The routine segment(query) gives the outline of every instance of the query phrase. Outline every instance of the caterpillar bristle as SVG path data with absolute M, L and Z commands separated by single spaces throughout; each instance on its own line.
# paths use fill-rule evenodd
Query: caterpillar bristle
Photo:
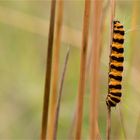
M 124 35 L 125 33 L 123 25 L 118 20 L 114 20 L 113 23 L 113 35 L 111 48 L 110 63 L 109 68 L 110 66 L 109 77 L 108 94 L 106 100 L 106 102 L 107 106 L 112 107 L 114 107 L 120 102 L 122 94 L 121 90 L 122 88 L 122 74 L 123 70 L 124 54 L 123 56 L 124 48 L 123 44 L 124 42 Z

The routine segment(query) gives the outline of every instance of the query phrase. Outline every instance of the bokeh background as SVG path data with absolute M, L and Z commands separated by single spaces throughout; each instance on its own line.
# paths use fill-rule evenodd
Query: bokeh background
M 44 90 L 45 72 L 45 66 L 47 50 L 48 34 L 48 30 L 50 15 L 50 0 L 0 0 L 0 140 L 9 139 L 9 140 L 22 139 L 39 139 L 40 135 L 41 127 L 42 111 Z M 140 90 L 139 86 L 140 82 L 140 56 L 139 54 L 140 50 L 139 46 L 140 26 L 140 16 L 139 18 L 140 1 L 122 0 L 117 0 L 116 7 L 116 18 L 123 23 L 126 31 L 125 40 L 125 62 L 124 69 L 123 92 L 123 96 L 120 105 L 112 109 L 112 131 L 111 136 L 112 140 L 125 139 L 125 134 L 128 140 L 136 140 L 140 139 L 140 105 L 139 107 L 140 99 Z M 65 0 L 64 5 L 64 9 L 63 28 L 61 49 L 60 62 L 60 76 L 65 56 L 68 47 L 70 47 L 70 55 L 65 80 L 61 105 L 58 130 L 58 139 L 63 140 L 68 138 L 71 127 L 75 109 L 78 86 L 80 66 L 80 51 L 81 43 L 82 23 L 84 11 L 84 0 Z M 110 9 L 108 4 L 107 6 L 107 1 L 104 1 L 104 7 L 108 6 L 103 19 L 102 44 L 100 66 L 100 82 L 99 105 L 99 127 L 102 139 L 105 139 L 106 129 L 106 121 L 107 111 L 105 101 L 107 90 L 108 75 L 109 47 Z M 89 94 L 90 90 L 89 85 L 90 75 L 88 72 L 84 108 L 82 139 L 89 139 Z M 89 42 L 89 49 L 92 45 L 92 40 L 91 36 L 92 32 L 92 13 L 91 15 Z

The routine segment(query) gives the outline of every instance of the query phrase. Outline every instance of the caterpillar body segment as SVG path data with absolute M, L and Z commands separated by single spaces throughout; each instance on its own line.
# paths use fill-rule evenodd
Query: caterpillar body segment
M 109 68 L 110 66 L 109 77 L 108 94 L 106 100 L 106 102 L 107 106 L 112 107 L 114 107 L 120 102 L 122 94 L 121 88 L 122 90 L 122 76 L 123 70 L 124 54 L 123 56 L 124 50 L 124 45 L 123 47 L 124 39 L 124 35 L 125 33 L 123 25 L 118 21 L 117 20 L 113 22 L 113 35 L 111 47 L 110 63 Z

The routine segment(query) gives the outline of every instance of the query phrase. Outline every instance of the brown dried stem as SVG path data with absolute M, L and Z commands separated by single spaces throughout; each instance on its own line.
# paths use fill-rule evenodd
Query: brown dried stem
M 109 2 L 111 1 L 108 0 L 107 1 L 103 9 L 103 11 L 101 19 L 101 25 L 100 30 L 101 28 L 101 33 L 105 32 L 105 26 L 104 28 L 105 23 L 105 19 L 107 12 L 108 6 L 109 8 Z M 89 48 L 88 53 L 87 64 L 86 68 L 87 72 L 85 73 L 90 73 L 90 68 L 92 53 L 92 49 L 94 48 L 90 47 Z M 100 42 L 101 40 L 100 47 L 100 56 L 101 58 L 102 47 L 103 41 L 103 37 L 102 35 Z M 89 75 L 88 74 L 86 78 L 88 78 Z
M 46 138 L 47 121 L 48 117 L 48 107 L 49 103 L 50 89 L 51 73 L 52 57 L 53 44 L 54 34 L 54 30 L 55 14 L 55 10 L 56 0 L 52 0 L 51 3 L 51 8 L 50 23 L 49 31 L 48 42 L 48 48 L 47 55 L 46 68 L 45 83 L 44 101 L 43 108 L 42 123 L 41 136 L 41 140 L 45 140 Z
M 64 61 L 64 66 L 61 78 L 60 83 L 59 91 L 58 96 L 56 107 L 55 112 L 56 110 L 55 114 L 55 118 L 54 121 L 55 119 L 54 126 L 54 134 L 53 132 L 54 136 L 53 134 L 53 139 L 56 140 L 57 135 L 58 121 L 59 115 L 60 105 L 62 93 L 63 86 L 66 70 L 66 69 L 68 61 L 70 49 L 69 48 L 66 54 L 65 63 Z
M 87 54 L 88 38 L 89 27 L 90 11 L 90 0 L 85 0 L 85 9 L 83 23 L 83 36 L 82 41 L 81 56 L 80 73 L 79 86 L 77 102 L 76 118 L 75 127 L 76 127 L 75 138 L 77 140 L 77 139 L 80 140 L 81 138 L 82 123 L 83 113 L 83 105 L 84 101 L 85 85 L 86 69 L 86 64 Z
M 50 98 L 49 107 L 49 111 L 47 131 L 47 137 L 48 139 L 52 139 L 55 134 L 54 135 L 54 131 L 55 127 L 54 129 L 55 117 L 55 113 L 57 98 L 58 81 L 59 69 L 59 57 L 61 41 L 61 34 L 63 14 L 63 0 L 58 0 L 57 3 L 57 8 L 56 25 L 56 34 L 55 38 L 53 54 L 54 54 L 53 57 L 53 65 L 52 72 L 53 70 L 52 83 L 52 90 Z
M 107 120 L 107 140 L 110 140 L 110 136 L 111 128 L 111 107 L 108 107 L 108 111 L 107 115 L 108 113 Z
M 92 57 L 92 72 L 91 86 L 90 103 L 90 139 L 97 139 L 98 131 L 98 101 L 99 85 L 99 66 L 100 58 L 99 60 L 100 52 L 100 42 L 101 34 L 100 30 L 101 24 L 102 5 L 102 1 L 100 0 L 95 0 L 94 2 L 93 0 L 94 6 L 94 12 L 93 21 L 94 19 L 93 26 L 93 47 L 92 52 L 93 50 Z

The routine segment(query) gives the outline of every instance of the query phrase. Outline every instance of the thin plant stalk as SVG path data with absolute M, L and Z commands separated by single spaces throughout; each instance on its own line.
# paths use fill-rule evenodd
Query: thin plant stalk
M 110 57 L 111 55 L 111 50 L 112 48 L 111 47 L 113 35 L 113 21 L 115 17 L 115 7 L 116 5 L 115 0 L 111 0 L 110 3 L 111 11 L 110 26 Z M 108 106 L 107 109 L 107 121 L 106 136 L 107 140 L 110 140 L 111 126 L 111 107 Z M 108 79 L 108 85 L 109 83 L 109 77 Z M 109 61 L 109 65 L 110 67 L 110 63 Z M 109 70 L 110 72 L 110 68 L 109 66 Z M 109 93 L 109 90 L 108 91 Z
M 101 19 L 102 20 L 101 23 L 100 31 L 102 34 L 105 30 L 104 23 L 105 25 L 105 19 L 107 12 L 108 6 L 109 8 L 110 1 L 108 0 L 103 8 L 103 11 Z M 90 75 L 91 67 L 90 63 L 91 64 L 92 53 L 92 49 L 94 48 L 90 47 L 88 53 L 88 59 L 87 57 L 88 61 L 87 59 L 86 73 L 88 73 L 90 74 L 87 74 L 86 81 Z M 100 140 L 101 140 L 101 138 L 100 131 L 98 125 L 98 121 L 97 123 L 97 139 Z M 103 42 L 103 35 L 100 40 L 101 44 L 100 42 L 100 58 L 101 56 Z
M 44 100 L 43 107 L 42 121 L 41 136 L 41 140 L 45 140 L 46 138 L 47 123 L 48 117 L 48 108 L 49 104 L 50 90 L 51 77 L 51 73 L 52 57 L 53 44 L 54 34 L 54 28 L 55 16 L 55 12 L 56 0 L 52 0 L 51 2 L 50 23 L 48 39 L 48 45 L 47 56 L 46 67 L 45 82 Z
M 57 99 L 58 80 L 59 70 L 59 56 L 60 52 L 61 38 L 62 27 L 63 13 L 63 0 L 58 0 L 57 3 L 57 7 L 56 24 L 56 28 L 55 26 L 56 30 L 55 39 L 53 53 L 53 59 L 52 72 L 53 70 L 52 79 L 52 89 L 50 98 L 49 107 L 48 125 L 47 130 L 47 137 L 48 139 L 52 139 L 54 135 L 54 131 L 55 127 L 54 129 L 55 115 L 55 111 Z
M 105 16 L 106 17 L 108 12 L 107 12 L 109 8 L 110 2 L 110 0 L 107 0 L 107 1 L 103 8 L 103 13 L 101 19 L 102 20 L 101 23 L 101 33 L 105 33 L 106 31 L 105 24 L 106 20 Z M 104 45 L 103 41 L 104 35 L 102 35 L 101 38 L 100 49 L 101 47 L 100 52 L 100 58 L 101 56 L 102 51 L 103 47 L 103 43 Z
M 55 112 L 56 110 L 55 114 L 55 118 L 54 121 L 55 119 L 54 126 L 54 131 L 53 135 L 54 133 L 53 140 L 56 140 L 57 136 L 58 121 L 59 115 L 60 106 L 62 93 L 63 86 L 66 70 L 68 61 L 70 49 L 69 48 L 66 54 L 65 62 L 64 63 L 64 67 L 62 72 L 62 76 L 61 76 L 59 89 L 57 102 Z
M 101 33 L 105 32 L 105 26 L 104 28 L 105 24 L 105 19 L 107 12 L 108 6 L 109 8 L 109 2 L 111 1 L 107 0 L 106 4 L 103 9 L 103 13 L 101 19 L 102 20 L 101 23 Z M 90 73 L 91 68 L 90 68 L 92 53 L 92 49 L 94 48 L 90 47 L 89 48 L 88 52 L 88 56 L 87 60 L 88 58 L 87 63 L 87 67 L 86 65 L 87 69 L 86 67 L 87 72 L 85 73 Z M 101 38 L 100 49 L 101 47 L 100 52 L 100 58 L 101 56 L 102 48 L 103 44 L 102 46 L 103 42 L 103 35 Z M 89 76 L 88 74 L 86 78 L 88 79 L 88 75 Z
M 107 135 L 106 133 L 107 136 L 107 140 L 110 140 L 111 126 L 111 107 L 108 107 L 107 112 L 108 110 L 107 115 Z
M 76 140 L 80 140 L 81 138 L 82 125 L 83 111 L 84 98 L 85 90 L 85 82 L 86 78 L 85 80 L 86 74 L 86 64 L 87 54 L 88 38 L 89 27 L 90 11 L 90 0 L 85 0 L 85 9 L 83 23 L 83 32 L 81 52 L 81 57 L 80 72 L 79 87 L 78 91 L 77 106 L 76 115 L 75 130 L 76 130 L 75 134 L 75 138 Z
M 92 71 L 91 80 L 90 87 L 91 85 L 90 100 L 90 139 L 97 139 L 98 133 L 98 115 L 98 102 L 99 84 L 99 66 L 100 58 L 99 60 L 100 54 L 100 42 L 101 34 L 100 30 L 101 24 L 102 4 L 102 1 L 95 0 L 94 2 L 93 0 L 94 8 L 94 12 L 93 21 L 94 19 L 93 26 L 93 38 L 92 61 Z

